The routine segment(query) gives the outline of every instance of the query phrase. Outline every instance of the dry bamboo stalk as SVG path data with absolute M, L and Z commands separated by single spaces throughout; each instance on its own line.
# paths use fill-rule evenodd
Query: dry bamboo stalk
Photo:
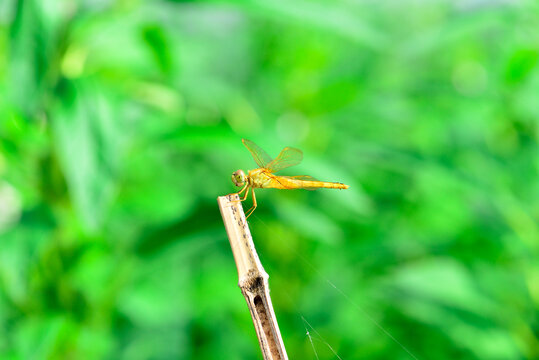
M 256 252 L 249 228 L 246 221 L 243 209 L 237 194 L 218 197 L 218 202 L 230 243 L 238 271 L 240 289 L 246 300 L 252 317 L 264 360 L 287 360 L 288 358 L 278 326 L 270 297 L 268 281 L 269 276 L 265 271 Z

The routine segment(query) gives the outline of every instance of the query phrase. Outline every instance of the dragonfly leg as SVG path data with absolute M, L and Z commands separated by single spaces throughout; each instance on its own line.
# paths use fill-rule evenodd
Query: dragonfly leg
M 248 195 L 249 191 L 249 185 L 246 185 L 240 192 L 239 194 L 238 192 L 238 195 L 245 190 L 248 190 L 245 193 L 244 197 L 242 199 L 240 196 L 240 201 L 245 201 Z
M 246 219 L 253 213 L 257 206 L 256 197 L 255 198 L 254 188 L 251 188 L 251 190 L 253 201 L 253 205 L 248 211 L 246 217 Z
M 240 191 L 236 193 L 240 198 L 239 200 L 232 200 L 232 202 L 243 201 L 246 199 L 248 192 L 248 190 L 249 184 L 246 184 Z M 246 189 L 247 191 L 242 200 L 241 195 Z

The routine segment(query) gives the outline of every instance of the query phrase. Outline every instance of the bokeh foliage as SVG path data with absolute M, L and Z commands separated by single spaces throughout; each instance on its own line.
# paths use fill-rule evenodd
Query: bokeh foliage
M 249 137 L 275 156 L 285 144 L 303 148 L 306 161 L 288 174 L 306 174 L 351 185 L 350 191 L 258 191 L 259 208 L 250 219 L 252 233 L 269 276 L 273 301 L 290 359 L 335 359 L 331 347 L 343 359 L 413 359 L 404 348 L 420 359 L 539 359 L 538 333 L 539 275 L 539 146 L 539 6 L 536 1 L 286 1 L 282 0 L 182 2 L 178 1 L 2 0 L 0 8 L 0 358 L 15 359 L 256 359 L 261 357 L 247 308 L 237 286 L 237 275 L 215 197 L 234 191 L 229 176 L 236 168 L 249 169 L 255 165 L 239 139 Z

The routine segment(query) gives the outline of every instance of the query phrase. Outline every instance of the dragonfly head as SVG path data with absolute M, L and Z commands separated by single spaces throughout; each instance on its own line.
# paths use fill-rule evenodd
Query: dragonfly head
M 241 170 L 236 170 L 232 175 L 232 180 L 235 185 L 239 187 L 242 186 L 244 186 L 246 182 L 246 177 L 245 173 Z

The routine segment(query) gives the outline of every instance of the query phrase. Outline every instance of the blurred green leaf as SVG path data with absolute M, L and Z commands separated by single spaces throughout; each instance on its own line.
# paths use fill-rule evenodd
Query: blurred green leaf
M 535 67 L 539 58 L 539 49 L 520 49 L 513 54 L 509 60 L 506 73 L 506 81 L 511 84 L 517 84 L 523 82 Z
M 248 171 L 256 166 L 240 139 L 249 137 L 274 156 L 286 145 L 301 148 L 305 161 L 282 175 L 311 175 L 319 179 L 350 184 L 350 190 L 289 191 L 257 190 L 258 209 L 248 221 L 261 259 L 270 276 L 272 299 L 290 359 L 334 359 L 333 348 L 340 358 L 539 359 L 537 310 L 539 302 L 537 259 L 539 199 L 537 29 L 539 9 L 537 2 L 439 2 L 261 1 L 0 1 L 0 358 L 13 359 L 248 359 L 261 357 L 247 306 L 237 287 L 237 274 L 215 197 L 237 190 L 229 177 L 238 168 Z
M 97 230 L 102 223 L 104 217 L 110 206 L 115 190 L 115 179 L 120 169 L 123 150 L 121 127 L 115 120 L 116 115 L 114 109 L 106 98 L 98 93 L 92 83 L 78 82 L 73 84 L 66 83 L 62 90 L 64 101 L 54 109 L 51 120 L 62 166 L 67 180 L 70 193 L 74 200 L 74 204 L 85 227 L 91 231 Z

